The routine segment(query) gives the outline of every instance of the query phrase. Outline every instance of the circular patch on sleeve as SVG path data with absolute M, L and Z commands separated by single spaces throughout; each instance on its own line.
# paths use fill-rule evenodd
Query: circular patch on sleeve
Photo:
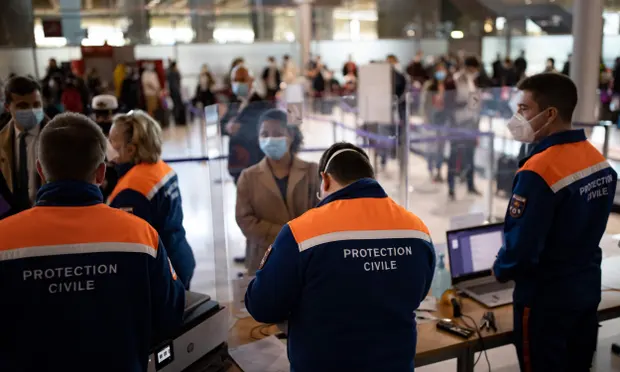
M 509 215 L 513 218 L 519 218 L 523 215 L 526 205 L 527 198 L 520 196 L 516 194 L 513 194 L 509 204 Z

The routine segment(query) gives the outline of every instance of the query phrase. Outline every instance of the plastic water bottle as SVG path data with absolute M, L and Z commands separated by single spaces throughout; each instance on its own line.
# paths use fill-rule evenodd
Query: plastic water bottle
M 451 278 L 449 273 L 446 269 L 444 259 L 445 254 L 439 254 L 431 287 L 432 294 L 439 302 L 444 292 L 451 287 Z

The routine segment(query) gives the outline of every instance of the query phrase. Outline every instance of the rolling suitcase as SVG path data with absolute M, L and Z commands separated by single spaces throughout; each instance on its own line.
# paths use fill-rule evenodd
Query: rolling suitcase
M 496 172 L 496 194 L 502 193 L 509 196 L 512 192 L 513 180 L 519 168 L 519 158 L 509 155 L 506 150 L 506 137 L 503 141 L 502 151 L 498 158 Z
M 518 160 L 515 158 L 505 154 L 499 156 L 497 165 L 496 182 L 496 187 L 497 193 L 504 193 L 510 195 L 512 192 L 513 181 L 515 176 L 518 169 Z

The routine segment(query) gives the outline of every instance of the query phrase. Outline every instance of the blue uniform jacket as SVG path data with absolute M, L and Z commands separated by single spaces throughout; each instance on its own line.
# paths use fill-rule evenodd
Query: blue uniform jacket
M 588 142 L 583 130 L 574 130 L 554 134 L 542 140 L 532 151 L 529 157 L 522 160 L 513 185 L 513 193 L 505 219 L 505 246 L 501 248 L 493 267 L 495 275 L 499 281 L 515 280 L 516 285 L 514 295 L 515 303 L 526 306 L 542 305 L 576 309 L 590 308 L 599 304 L 601 295 L 601 262 L 602 254 L 599 244 L 606 227 L 616 189 L 617 175 L 600 152 Z
M 141 219 L 105 205 L 100 190 L 94 185 L 78 182 L 58 182 L 44 185 L 39 191 L 35 207 L 0 221 L 0 371 L 22 372 L 55 371 L 71 372 L 94 371 L 146 372 L 149 350 L 153 343 L 170 336 L 181 323 L 185 304 L 183 285 L 177 280 L 156 231 Z
M 107 201 L 110 206 L 121 209 L 134 214 L 150 223 L 158 232 L 174 267 L 182 283 L 188 288 L 195 269 L 196 264 L 192 249 L 186 239 L 186 234 L 183 224 L 183 218 L 182 201 L 178 184 L 178 178 L 174 170 L 162 161 L 152 164 L 141 163 L 137 165 L 127 164 L 118 167 L 119 181 Z
M 413 371 L 417 334 L 413 313 L 428 293 L 434 272 L 435 254 L 428 230 L 420 219 L 392 201 L 374 179 L 362 179 L 324 199 L 319 206 L 284 226 L 266 255 L 256 276 L 247 289 L 245 304 L 251 315 L 258 321 L 268 323 L 288 321 L 288 354 L 294 372 L 336 371 L 375 371 L 406 372 Z

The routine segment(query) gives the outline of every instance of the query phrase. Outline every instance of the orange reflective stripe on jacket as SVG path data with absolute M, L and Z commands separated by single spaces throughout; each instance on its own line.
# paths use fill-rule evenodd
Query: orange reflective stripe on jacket
M 159 241 L 157 232 L 146 222 L 134 216 L 120 210 L 114 209 L 102 204 L 92 206 L 70 207 L 36 207 L 4 220 L 0 224 L 0 261 L 29 257 L 84 253 L 115 252 L 129 252 L 144 253 L 156 257 Z
M 141 163 L 136 165 L 127 172 L 118 182 L 108 199 L 109 205 L 117 195 L 122 191 L 128 189 L 134 190 L 145 196 L 150 201 L 154 196 L 170 179 L 176 175 L 173 169 L 161 160 L 153 164 L 145 163 Z
M 404 210 L 389 198 L 360 198 L 338 200 L 308 212 L 299 218 L 291 221 L 289 225 L 301 251 L 311 248 L 317 245 L 334 241 L 347 240 L 378 239 L 417 238 L 430 242 L 430 234 L 428 229 L 418 217 Z
M 555 193 L 568 186 L 603 169 L 609 168 L 610 165 L 599 151 L 587 141 L 570 143 L 553 146 L 531 157 L 519 171 L 533 171 L 543 178 L 547 184 L 552 190 Z

